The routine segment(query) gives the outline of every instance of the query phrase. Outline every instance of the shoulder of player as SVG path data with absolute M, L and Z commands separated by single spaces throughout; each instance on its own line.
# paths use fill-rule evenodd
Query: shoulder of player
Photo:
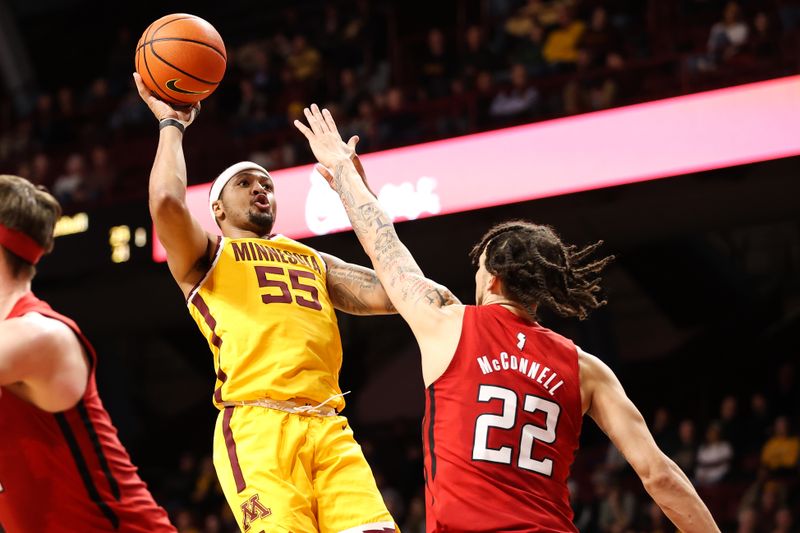
M 423 327 L 417 328 L 420 330 L 415 332 L 420 340 L 425 337 L 430 340 L 438 341 L 450 339 L 452 337 L 460 337 L 464 314 L 467 306 L 460 303 L 452 303 L 440 306 L 426 306 L 423 308 L 428 310 L 419 317 L 424 319 Z
M 62 321 L 35 312 L 31 312 L 22 316 L 9 320 L 16 333 L 26 338 L 29 344 L 31 352 L 36 351 L 45 357 L 57 357 L 68 353 L 74 349 L 81 350 L 80 342 L 72 329 Z
M 581 384 L 585 383 L 588 384 L 598 379 L 602 379 L 610 369 L 597 357 L 576 346 L 576 348 L 578 355 L 578 363 L 580 374 Z
M 618 379 L 609 366 L 599 358 L 587 352 L 576 346 L 578 354 L 579 377 L 583 408 L 585 413 L 588 412 L 593 404 L 593 399 L 597 391 L 613 392 L 615 394 L 622 390 Z
M 56 376 L 62 371 L 73 367 L 83 361 L 83 350 L 77 337 L 70 327 L 58 320 L 32 312 L 19 317 L 5 320 L 1 323 L 0 330 L 3 336 L 8 335 L 15 340 L 8 346 L 10 358 L 5 361 L 14 368 L 13 373 L 24 381 L 31 380 L 36 381 Z

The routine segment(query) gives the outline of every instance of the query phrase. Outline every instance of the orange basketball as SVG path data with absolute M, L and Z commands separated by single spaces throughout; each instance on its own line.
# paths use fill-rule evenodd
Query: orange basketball
M 135 66 L 144 83 L 156 96 L 169 103 L 181 105 L 191 104 L 203 100 L 215 91 L 224 76 L 227 58 L 224 44 L 218 32 L 210 23 L 194 15 L 180 13 L 165 16 L 152 23 L 145 31 L 136 47 Z

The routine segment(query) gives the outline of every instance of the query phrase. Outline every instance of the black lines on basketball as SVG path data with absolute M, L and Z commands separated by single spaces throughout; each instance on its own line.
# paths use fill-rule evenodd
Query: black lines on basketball
M 215 47 L 207 43 L 193 39 L 173 37 L 167 37 L 165 38 L 155 38 L 141 44 L 139 48 L 143 47 L 149 44 L 154 42 L 173 41 L 177 41 L 193 43 L 207 47 L 213 50 L 223 58 L 223 60 L 227 60 L 226 54 Z
M 156 52 L 155 48 L 152 41 L 150 41 L 150 50 L 152 54 L 162 62 L 177 71 L 195 80 L 206 84 L 213 85 L 218 85 L 221 81 L 209 81 L 196 76 L 178 67 L 164 58 Z M 178 41 L 189 42 L 197 44 L 203 44 L 193 40 L 183 39 L 172 39 Z

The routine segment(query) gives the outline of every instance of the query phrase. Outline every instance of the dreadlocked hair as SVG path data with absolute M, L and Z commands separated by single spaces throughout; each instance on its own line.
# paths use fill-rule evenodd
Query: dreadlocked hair
M 582 248 L 572 245 L 565 245 L 551 227 L 518 220 L 498 224 L 491 228 L 473 248 L 469 255 L 477 268 L 482 253 L 486 251 L 485 267 L 487 271 L 501 280 L 507 297 L 519 304 L 532 316 L 536 318 L 536 309 L 543 305 L 564 317 L 575 317 L 584 320 L 590 311 L 606 304 L 606 300 L 598 299 L 601 278 L 599 274 L 615 257 L 609 256 L 596 260 L 587 259 L 604 243 L 600 241 Z

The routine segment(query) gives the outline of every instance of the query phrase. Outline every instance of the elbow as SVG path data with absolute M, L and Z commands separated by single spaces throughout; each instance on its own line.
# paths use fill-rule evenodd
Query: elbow
M 170 214 L 180 210 L 185 210 L 185 197 L 177 195 L 173 192 L 165 189 L 150 190 L 149 201 L 150 211 L 154 218 Z
M 642 481 L 645 488 L 651 494 L 660 492 L 673 491 L 680 483 L 681 476 L 677 470 L 679 467 L 666 457 L 657 464 L 652 466 L 646 474 L 642 477 Z

